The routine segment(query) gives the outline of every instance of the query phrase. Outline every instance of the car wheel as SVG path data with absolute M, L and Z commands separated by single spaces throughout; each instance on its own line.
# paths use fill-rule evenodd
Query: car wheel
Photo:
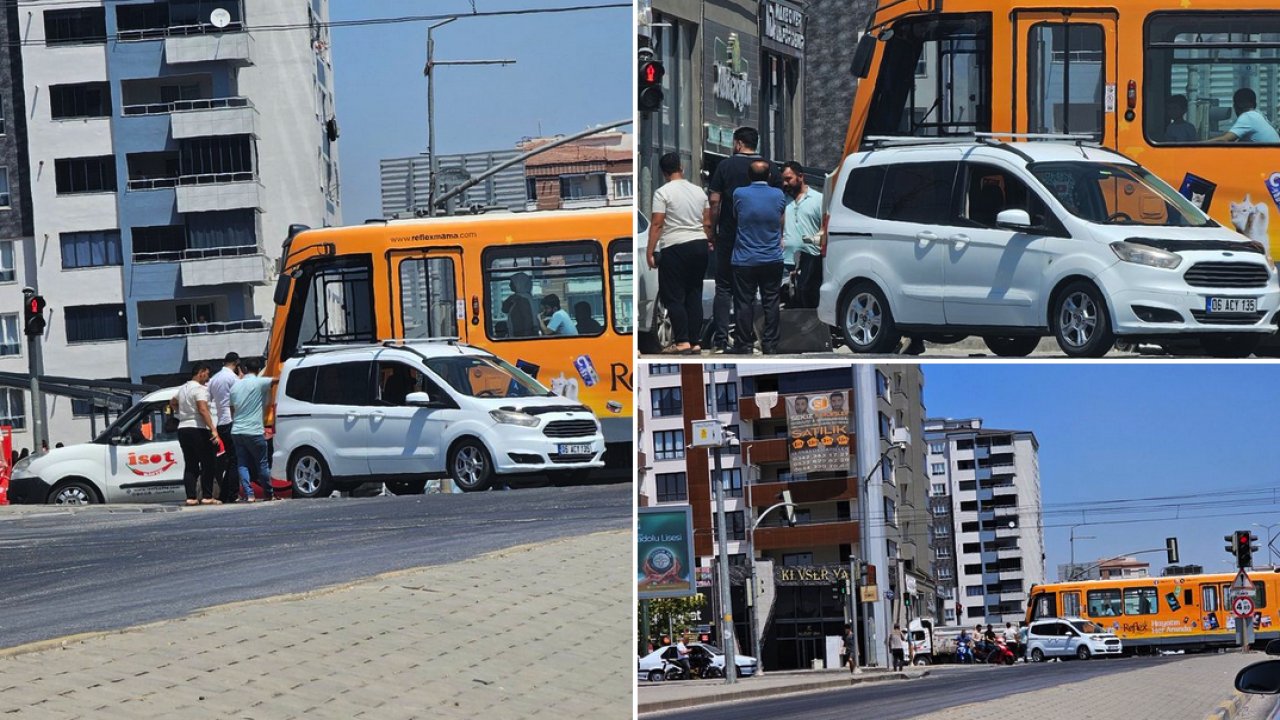
M 654 669 L 649 672 L 648 677 L 649 682 L 661 682 L 666 679 L 664 673 L 659 669 Z
M 479 441 L 470 438 L 459 441 L 450 452 L 448 463 L 450 476 L 460 489 L 465 492 L 474 492 L 486 489 L 492 481 L 493 465 L 487 451 Z
M 287 471 L 294 497 L 310 499 L 320 497 L 326 497 L 333 491 L 333 482 L 327 464 L 317 451 L 307 448 L 297 452 L 290 461 Z
M 1091 655 L 1091 651 L 1087 646 L 1082 644 L 1083 645 L 1078 646 L 1076 653 L 1076 657 L 1081 660 L 1086 660 L 1090 659 Z
M 57 486 L 48 496 L 48 504 L 63 505 L 86 505 L 95 504 L 99 501 L 95 490 L 86 481 L 75 480 L 65 482 Z
M 723 672 L 718 666 L 708 666 L 704 672 L 703 677 L 706 679 L 715 679 L 725 677 Z
M 1090 282 L 1079 280 L 1070 283 L 1058 293 L 1052 306 L 1050 321 L 1052 331 L 1059 346 L 1066 355 L 1073 357 L 1100 358 L 1110 351 L 1115 341 L 1108 310 L 1099 290 Z
M 849 288 L 841 302 L 838 315 L 843 342 L 855 353 L 883 354 L 891 352 L 902 338 L 896 328 L 890 308 L 879 288 L 867 281 L 860 281 Z
M 1031 658 L 1033 662 L 1040 663 L 1045 661 L 1045 657 L 1043 651 L 1039 648 L 1034 648 L 1031 652 Z
M 388 489 L 395 495 L 417 495 L 425 493 L 426 481 L 424 478 L 423 480 L 393 481 L 386 483 Z
M 1213 357 L 1222 358 L 1246 358 L 1253 354 L 1262 340 L 1261 334 L 1227 334 L 1225 335 L 1212 335 L 1201 337 L 1199 342 L 1205 353 Z
M 1029 355 L 1036 349 L 1041 339 L 1037 336 L 1022 336 L 1004 337 L 984 336 L 983 340 L 987 347 L 996 355 L 1002 357 L 1024 357 Z

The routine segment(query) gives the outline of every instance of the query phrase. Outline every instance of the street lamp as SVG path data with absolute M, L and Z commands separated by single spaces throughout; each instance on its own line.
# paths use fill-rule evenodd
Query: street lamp
M 1280 523 L 1265 524 L 1255 523 L 1251 525 L 1266 529 L 1268 534 L 1268 565 L 1274 567 L 1274 563 L 1273 556 L 1274 550 L 1272 546 L 1273 539 L 1272 528 L 1280 527 Z

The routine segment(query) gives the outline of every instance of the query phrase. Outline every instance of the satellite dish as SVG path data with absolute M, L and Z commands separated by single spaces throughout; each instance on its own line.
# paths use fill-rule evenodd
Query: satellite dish
M 218 8 L 213 10 L 210 16 L 210 21 L 213 26 L 220 29 L 227 27 L 231 20 L 231 15 L 226 9 Z

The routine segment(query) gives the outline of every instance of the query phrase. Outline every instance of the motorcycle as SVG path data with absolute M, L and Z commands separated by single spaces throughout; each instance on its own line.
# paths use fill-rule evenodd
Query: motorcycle
M 994 642 L 990 641 L 986 642 L 984 647 L 977 648 L 975 652 L 975 659 L 982 663 L 1012 665 L 1015 663 L 1016 659 L 1015 655 L 1005 644 L 1002 639 L 997 638 Z
M 723 671 L 709 661 L 690 658 L 690 669 L 687 673 L 682 666 L 670 660 L 663 660 L 662 679 L 669 681 L 700 679 L 712 679 L 723 678 Z
M 970 642 L 967 640 L 958 640 L 956 648 L 956 663 L 969 664 L 974 663 L 974 656 L 972 651 Z

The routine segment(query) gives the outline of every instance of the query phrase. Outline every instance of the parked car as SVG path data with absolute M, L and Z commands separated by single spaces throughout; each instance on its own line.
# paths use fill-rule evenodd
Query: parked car
M 183 475 L 185 466 L 176 433 L 165 432 L 165 419 L 169 413 L 169 400 L 179 391 L 176 386 L 151 393 L 125 412 L 93 441 L 54 449 L 42 454 L 29 456 L 14 465 L 10 482 L 9 499 L 15 503 L 43 503 L 73 505 L 105 503 L 139 503 L 182 502 L 185 498 Z M 254 483 L 255 496 L 262 497 L 262 489 Z
M 488 352 L 453 341 L 392 341 L 379 346 L 318 348 L 288 360 L 282 369 L 277 401 L 272 476 L 288 481 L 297 497 L 315 497 L 370 481 L 384 481 L 393 492 L 422 492 L 428 478 L 449 476 L 464 491 L 485 490 L 498 475 L 547 474 L 570 481 L 582 480 L 592 469 L 603 467 L 605 447 L 599 421 L 588 407 L 556 395 L 525 373 Z
M 673 661 L 679 656 L 676 647 L 672 645 L 665 645 L 639 659 L 637 676 L 639 680 L 646 680 L 655 682 L 664 680 L 664 661 Z M 691 665 L 697 665 L 700 661 L 709 663 L 710 668 L 716 668 L 716 673 L 708 674 L 723 676 L 725 665 L 725 656 L 719 648 L 713 645 L 702 643 L 687 643 Z M 736 655 L 735 662 L 739 677 L 750 677 L 758 671 L 758 660 L 752 656 Z
M 1033 621 L 1028 628 L 1026 654 L 1031 661 L 1040 662 L 1056 657 L 1086 660 L 1094 656 L 1119 656 L 1122 652 L 1122 641 L 1113 633 L 1094 623 L 1078 617 L 1049 618 Z
M 846 344 L 856 353 L 889 353 L 904 333 L 925 338 L 979 334 L 998 356 L 1025 356 L 1034 350 L 1040 337 L 1052 334 L 1068 357 L 1101 357 L 1120 339 L 1133 342 L 1180 338 L 1196 340 L 1207 354 L 1228 357 L 1249 356 L 1263 338 L 1275 332 L 1280 283 L 1264 242 L 1222 226 L 1145 168 L 1112 150 L 1065 142 L 1002 142 L 980 138 L 975 141 L 902 144 L 863 151 L 846 157 L 829 189 L 826 255 L 818 312 L 821 320 L 838 328 Z

